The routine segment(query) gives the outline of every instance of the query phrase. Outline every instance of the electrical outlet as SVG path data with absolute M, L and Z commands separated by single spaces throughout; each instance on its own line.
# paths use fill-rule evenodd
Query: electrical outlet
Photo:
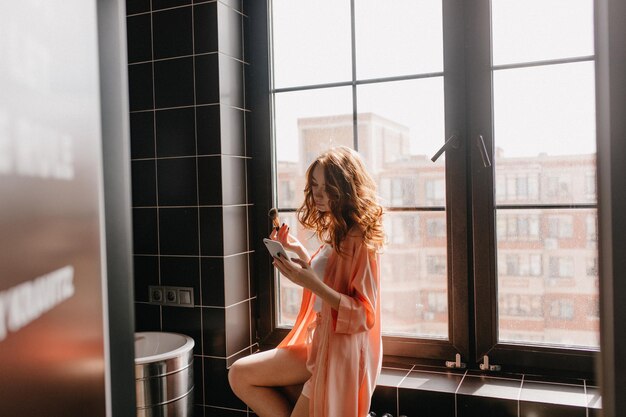
M 175 288 L 169 287 L 165 287 L 165 301 L 164 299 L 165 304 L 178 304 L 178 290 Z
M 162 303 L 164 300 L 162 287 L 156 286 L 149 286 L 149 302 L 154 303 Z

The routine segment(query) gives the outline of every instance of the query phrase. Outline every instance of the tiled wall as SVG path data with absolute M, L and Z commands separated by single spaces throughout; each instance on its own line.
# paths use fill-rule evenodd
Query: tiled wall
M 240 1 L 154 0 L 127 0 L 127 14 L 133 203 L 136 331 L 158 330 L 184 333 L 194 337 L 195 416 L 247 416 L 246 407 L 230 391 L 227 381 L 227 365 L 256 349 L 254 324 L 251 314 L 255 298 L 249 272 L 251 254 L 248 241 L 248 217 L 252 207 L 247 198 L 246 170 L 249 160 L 246 155 L 243 81 L 244 63 L 242 40 L 243 15 Z M 162 306 L 149 303 L 149 285 L 194 287 L 194 308 Z
M 600 415 L 601 402 L 599 389 L 592 382 L 582 379 L 549 378 L 522 374 L 486 374 L 474 371 L 450 370 L 444 367 L 411 366 L 387 362 L 384 366 L 373 397 L 371 408 L 379 417 L 386 413 L 396 416 L 403 415 L 408 417 L 592 417 Z

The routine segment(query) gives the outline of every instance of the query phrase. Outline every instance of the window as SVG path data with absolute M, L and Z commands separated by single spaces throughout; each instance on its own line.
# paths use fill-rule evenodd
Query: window
M 272 198 L 282 217 L 313 251 L 318 243 L 297 225 L 293 211 L 301 204 L 305 168 L 322 151 L 336 145 L 352 146 L 363 155 L 386 209 L 385 222 L 389 243 L 381 259 L 385 353 L 449 360 L 458 352 L 472 364 L 488 352 L 495 362 L 515 367 L 533 359 L 541 366 L 591 370 L 592 352 L 598 348 L 598 323 L 577 315 L 575 307 L 582 302 L 590 312 L 599 297 L 592 259 L 596 259 L 595 142 L 593 0 L 568 0 L 566 18 L 558 0 L 480 0 L 468 11 L 460 2 L 403 0 L 393 5 L 373 0 L 270 0 L 271 78 L 270 93 L 275 183 Z M 275 327 L 288 327 L 293 319 L 291 298 L 277 297 Z M 429 158 L 450 138 L 450 146 L 434 164 Z M 276 287 L 286 294 L 289 284 L 276 277 Z M 569 333 L 551 322 L 570 321 Z M 556 363 L 550 361 L 556 351 L 564 359 Z

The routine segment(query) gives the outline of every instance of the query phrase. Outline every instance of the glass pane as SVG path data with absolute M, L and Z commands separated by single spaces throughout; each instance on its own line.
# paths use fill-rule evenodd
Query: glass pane
M 494 107 L 496 186 L 496 200 L 498 204 L 541 203 L 595 203 L 595 160 L 596 144 L 594 69 L 594 62 L 577 63 L 494 71 Z
M 388 2 L 376 0 L 360 0 L 355 3 L 356 58 L 358 79 L 376 78 L 430 72 L 438 72 L 443 70 L 442 5 L 440 0 L 394 0 L 392 7 Z
M 341 145 L 353 147 L 353 120 L 351 87 L 340 87 L 275 94 L 275 124 L 277 168 L 278 208 L 296 208 L 302 203 L 306 168 L 324 150 Z
M 497 249 L 499 342 L 550 345 L 557 346 L 595 348 L 599 347 L 599 292 L 597 238 L 597 209 L 550 210 L 549 209 L 497 210 Z
M 593 0 L 492 0 L 493 56 L 493 64 L 497 65 L 563 58 L 594 55 Z
M 376 180 L 383 205 L 398 207 L 441 206 L 445 205 L 445 159 L 443 155 L 435 164 L 429 159 L 444 142 L 444 102 L 443 79 L 439 77 L 423 79 L 360 85 L 357 90 L 359 151 L 367 162 L 368 168 Z
M 385 334 L 418 337 L 448 339 L 448 313 L 446 219 L 444 211 L 427 212 L 389 212 L 385 214 L 385 230 L 388 242 L 381 257 L 381 311 Z
M 351 45 L 350 0 L 272 0 L 273 52 L 274 88 L 344 81 L 352 80 Z

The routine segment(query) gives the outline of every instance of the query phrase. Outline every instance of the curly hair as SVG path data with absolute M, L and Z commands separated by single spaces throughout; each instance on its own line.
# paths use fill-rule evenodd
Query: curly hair
M 341 243 L 355 226 L 368 248 L 378 251 L 382 248 L 385 239 L 382 223 L 383 207 L 377 202 L 376 185 L 374 181 L 367 171 L 361 158 L 357 152 L 345 146 L 340 146 L 329 150 L 321 154 L 309 167 L 306 174 L 306 181 L 304 202 L 297 210 L 298 221 L 305 227 L 314 230 L 319 240 L 332 245 L 337 252 L 341 254 Z M 328 196 L 329 211 L 321 212 L 316 207 L 311 185 L 314 169 L 318 166 L 322 166 L 325 178 L 325 190 Z

